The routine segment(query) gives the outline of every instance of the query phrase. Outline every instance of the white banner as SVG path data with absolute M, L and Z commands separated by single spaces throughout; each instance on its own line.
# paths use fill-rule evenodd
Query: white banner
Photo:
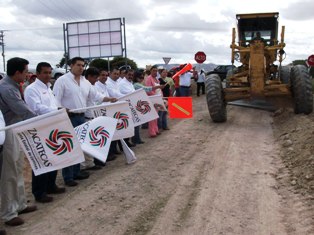
M 123 100 L 129 102 L 129 108 L 131 111 L 134 124 L 134 126 L 138 126 L 145 123 L 158 118 L 158 114 L 155 109 L 151 101 L 144 90 L 143 89 L 139 89 L 132 93 L 119 98 L 119 100 Z
M 27 157 L 36 176 L 48 172 L 64 168 L 84 161 L 84 155 L 77 139 L 72 125 L 64 108 L 63 109 L 35 117 L 15 124 L 6 128 L 12 128 L 13 133 L 15 134 L 24 152 Z
M 165 105 L 165 101 L 163 100 L 161 95 L 152 95 L 154 96 L 149 96 L 149 97 L 151 101 L 154 105 L 155 109 L 158 111 L 167 111 L 167 109 Z
M 134 153 L 128 146 L 124 140 L 122 138 L 121 142 L 123 150 L 123 153 L 125 157 L 127 164 L 131 164 L 135 163 L 137 159 Z
M 117 119 L 112 118 L 108 117 L 100 116 L 79 126 L 75 128 L 76 135 L 81 145 L 82 150 L 93 157 L 98 159 L 103 162 L 106 162 L 109 150 L 110 144 L 114 135 L 115 130 L 117 123 Z
M 95 106 L 92 110 L 93 116 L 96 117 L 101 116 L 105 116 L 114 118 L 118 120 L 115 133 L 113 137 L 113 140 L 117 140 L 134 136 L 134 123 L 133 123 L 131 111 L 130 111 L 128 102 L 124 101 L 120 101 L 118 102 Z

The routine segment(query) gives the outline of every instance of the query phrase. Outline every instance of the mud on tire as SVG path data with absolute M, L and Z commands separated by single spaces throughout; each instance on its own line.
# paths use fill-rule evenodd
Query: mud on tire
M 297 65 L 291 68 L 291 91 L 293 95 L 294 99 L 294 112 L 297 114 L 303 113 L 306 114 L 310 114 L 313 110 L 313 100 L 312 85 L 310 76 L 306 67 L 302 65 Z
M 220 77 L 216 74 L 210 74 L 205 81 L 206 93 L 207 104 L 209 112 L 211 117 L 214 122 L 225 122 L 227 119 L 226 103 L 224 99 L 222 84 Z

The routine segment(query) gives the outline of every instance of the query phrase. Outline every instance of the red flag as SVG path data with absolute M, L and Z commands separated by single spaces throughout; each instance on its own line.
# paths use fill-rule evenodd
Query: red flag
M 168 104 L 169 118 L 191 118 L 193 117 L 192 104 L 192 97 L 169 97 L 168 100 Z

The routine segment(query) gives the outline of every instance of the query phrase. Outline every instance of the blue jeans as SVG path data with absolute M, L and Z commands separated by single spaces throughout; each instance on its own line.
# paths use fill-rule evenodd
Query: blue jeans
M 180 86 L 180 96 L 182 97 L 186 97 L 190 96 L 190 87 Z
M 163 128 L 164 129 L 168 128 L 167 123 L 167 111 L 158 111 L 159 118 L 158 119 L 158 127 L 159 129 Z
M 80 164 L 76 164 L 71 166 L 63 168 L 62 171 L 62 175 L 65 183 L 69 181 L 74 180 L 74 179 L 80 172 Z M 84 123 L 85 122 L 85 118 L 83 114 L 82 116 L 74 116 L 70 117 L 70 120 L 74 128 Z

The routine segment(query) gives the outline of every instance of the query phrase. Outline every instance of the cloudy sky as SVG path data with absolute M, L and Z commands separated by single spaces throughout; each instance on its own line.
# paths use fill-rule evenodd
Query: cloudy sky
M 306 59 L 309 55 L 314 54 L 314 32 L 313 28 L 314 22 L 314 0 L 265 0 L 261 1 L 249 0 L 232 1 L 228 0 L 99 0 L 55 0 L 51 1 L 45 0 L 0 0 L 0 30 L 4 30 L 5 52 L 5 60 L 16 56 L 25 58 L 30 61 L 30 67 L 35 67 L 38 62 L 46 61 L 54 65 L 58 63 L 64 54 L 63 29 L 63 23 L 114 18 L 125 18 L 126 24 L 126 35 L 127 55 L 137 63 L 140 68 L 148 64 L 164 63 L 162 57 L 172 57 L 170 63 L 184 63 L 188 62 L 195 63 L 194 54 L 198 51 L 203 51 L 208 55 L 205 63 L 226 64 L 230 63 L 231 28 L 236 26 L 235 15 L 241 13 L 272 12 L 279 12 L 279 25 L 286 25 L 285 41 L 287 45 L 285 49 L 287 55 L 285 63 L 289 63 L 296 59 Z M 1 56 L 0 58 L 0 71 L 4 70 Z

